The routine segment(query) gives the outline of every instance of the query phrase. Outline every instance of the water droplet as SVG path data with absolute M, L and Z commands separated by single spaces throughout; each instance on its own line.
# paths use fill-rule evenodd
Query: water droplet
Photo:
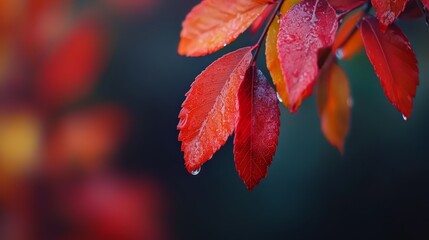
M 290 44 L 296 41 L 296 36 L 291 34 L 287 34 L 286 33 L 285 38 L 286 43 Z
M 280 103 L 281 102 L 282 104 L 283 101 L 278 92 L 276 93 L 277 95 L 277 97 Z
M 225 47 L 228 45 L 225 43 L 222 45 Z
M 347 104 L 349 107 L 353 107 L 354 106 L 354 102 L 352 98 L 348 98 L 347 100 Z
M 342 49 L 338 49 L 336 52 L 336 57 L 340 60 L 344 58 L 344 51 Z
M 404 121 L 407 121 L 408 119 L 403 113 L 402 117 Z
M 185 108 L 183 108 L 179 115 L 180 120 L 177 126 L 177 129 L 180 130 L 186 125 L 189 113 L 189 111 Z
M 292 73 L 294 77 L 298 77 L 299 76 L 299 72 L 298 69 L 295 68 Z
M 198 168 L 198 169 L 191 171 L 191 175 L 195 176 L 199 174 L 201 170 L 201 168 Z
M 383 14 L 382 14 L 380 19 L 384 22 L 393 22 L 393 21 L 395 18 L 395 13 L 391 11 L 387 11 Z

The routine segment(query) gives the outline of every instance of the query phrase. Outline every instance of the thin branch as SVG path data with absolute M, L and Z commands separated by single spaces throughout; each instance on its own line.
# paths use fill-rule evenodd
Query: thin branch
M 426 8 L 420 0 L 415 0 L 415 1 L 424 15 L 425 15 L 426 24 L 429 25 L 429 13 L 427 8 L 426 10 Z
M 285 0 L 279 0 L 274 4 L 276 4 L 275 8 L 271 14 L 269 20 L 265 26 L 263 32 L 258 41 L 254 46 L 252 50 L 255 49 L 256 49 L 256 51 L 252 58 L 252 60 L 253 64 L 256 60 L 259 54 L 262 43 L 266 36 L 270 26 L 275 19 L 279 12 L 282 5 Z

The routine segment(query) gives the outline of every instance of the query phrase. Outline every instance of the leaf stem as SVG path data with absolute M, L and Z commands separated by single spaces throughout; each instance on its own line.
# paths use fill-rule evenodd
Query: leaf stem
M 429 13 L 425 6 L 423 4 L 420 0 L 415 0 L 416 3 L 422 12 L 425 16 L 426 24 L 429 25 Z
M 269 20 L 265 26 L 263 32 L 258 41 L 255 45 L 254 45 L 252 50 L 256 49 L 255 53 L 252 58 L 251 63 L 252 61 L 252 65 L 254 65 L 259 54 L 261 47 L 262 43 L 264 39 L 267 34 L 268 30 L 275 18 L 278 14 L 282 5 L 285 0 L 277 0 L 276 5 L 274 9 L 269 18 Z
M 364 17 L 368 14 L 372 7 L 372 4 L 369 2 L 367 2 L 364 9 L 363 10 L 363 14 L 361 18 L 355 26 L 348 34 L 344 41 L 340 43 L 338 49 L 339 49 L 343 48 L 356 32 L 359 28 L 361 22 Z
M 343 48 L 358 30 L 361 22 L 364 17 L 367 16 L 372 7 L 372 5 L 370 1 L 368 1 L 365 6 L 366 7 L 362 10 L 363 12 L 362 16 L 361 18 L 355 26 L 348 34 L 346 38 L 340 43 L 337 49 L 339 49 Z M 337 56 L 336 57 L 336 52 L 331 52 L 322 65 L 321 69 L 325 69 L 326 68 L 332 63 Z M 350 13 L 350 11 L 347 12 Z
M 370 1 L 367 1 L 367 3 L 364 3 L 360 5 L 358 5 L 353 8 L 349 10 L 343 11 L 337 14 L 338 21 L 342 21 L 344 17 L 348 15 L 351 12 L 357 9 L 362 7 L 365 4 L 371 4 Z

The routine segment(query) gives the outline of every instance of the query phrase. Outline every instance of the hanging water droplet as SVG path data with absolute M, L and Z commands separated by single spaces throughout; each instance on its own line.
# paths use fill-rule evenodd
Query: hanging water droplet
M 338 49 L 336 52 L 336 57 L 340 60 L 344 58 L 344 51 L 342 49 Z
M 277 97 L 280 103 L 281 102 L 282 104 L 283 101 L 278 92 L 276 93 L 277 95 Z
M 403 114 L 402 116 L 404 121 L 407 121 L 409 119 Z
M 201 168 L 198 168 L 198 169 L 191 171 L 191 175 L 195 176 L 199 174 L 201 170 Z
M 225 43 L 222 45 L 225 47 L 228 45 Z
M 347 104 L 349 107 L 353 107 L 354 103 L 353 99 L 352 98 L 348 98 L 347 100 Z

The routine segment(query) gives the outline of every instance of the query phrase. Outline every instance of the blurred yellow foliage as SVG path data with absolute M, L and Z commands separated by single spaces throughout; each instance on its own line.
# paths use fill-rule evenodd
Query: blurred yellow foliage
M 30 112 L 24 111 L 19 111 L 12 113 L 4 113 L 0 114 L 0 169 L 2 176 L 16 177 L 27 173 L 35 167 L 38 159 L 41 140 L 41 126 L 38 118 Z

